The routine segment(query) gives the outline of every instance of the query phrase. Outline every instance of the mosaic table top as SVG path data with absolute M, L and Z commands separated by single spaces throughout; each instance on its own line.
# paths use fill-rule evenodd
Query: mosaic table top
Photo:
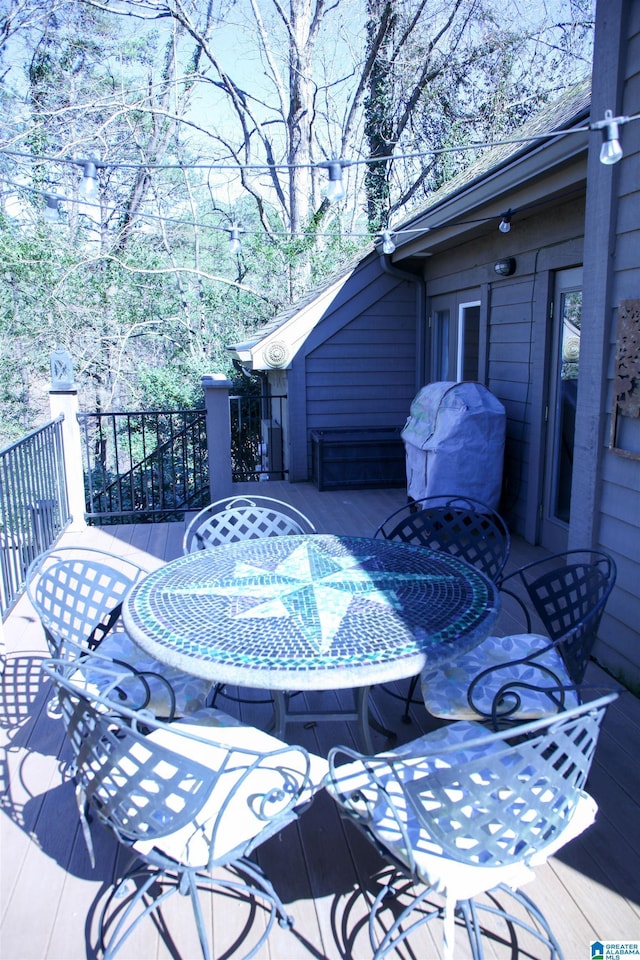
M 184 556 L 156 570 L 133 589 L 123 608 L 124 623 L 135 641 L 158 660 L 209 680 L 268 689 L 334 689 L 367 685 L 415 675 L 427 664 L 436 666 L 466 652 L 487 636 L 499 613 L 499 600 L 495 585 L 480 572 L 448 554 L 392 541 L 327 535 L 273 537 L 243 541 Z

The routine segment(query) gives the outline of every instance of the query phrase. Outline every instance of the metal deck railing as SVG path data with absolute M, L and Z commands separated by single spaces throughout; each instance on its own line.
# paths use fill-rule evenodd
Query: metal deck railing
M 130 521 L 145 522 L 182 519 L 185 511 L 199 508 L 209 502 L 208 459 L 205 410 L 200 409 L 184 411 L 156 411 L 112 413 L 80 413 L 78 417 L 83 438 L 85 462 L 84 467 L 87 504 L 86 517 L 88 522 L 117 523 Z
M 20 594 L 28 566 L 35 557 L 52 545 L 70 520 L 65 475 L 61 417 L 35 430 L 0 452 L 0 613 L 6 613 Z

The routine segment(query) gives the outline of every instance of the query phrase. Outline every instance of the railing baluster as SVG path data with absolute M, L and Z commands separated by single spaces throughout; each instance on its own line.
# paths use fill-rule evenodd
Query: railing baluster
M 100 497 L 96 496 L 96 485 L 87 483 L 89 494 L 86 516 L 89 522 L 126 522 L 138 519 L 153 520 L 170 518 L 181 519 L 185 511 L 202 507 L 209 499 L 208 476 L 202 451 L 206 449 L 206 414 L 204 409 L 184 412 L 176 411 L 78 414 L 86 444 L 90 433 L 88 424 L 95 421 L 97 431 L 103 431 L 103 424 L 110 423 L 109 466 L 112 476 L 108 483 L 105 479 Z M 189 461 L 196 458 L 201 468 L 190 470 Z M 86 455 L 87 470 L 91 478 L 91 457 Z
M 206 437 L 206 415 L 203 409 L 186 411 L 160 411 L 78 414 L 83 430 L 86 453 L 87 520 L 95 523 L 124 522 L 137 520 L 181 519 L 185 511 L 199 508 L 209 501 L 208 453 Z M 284 480 L 286 473 L 282 448 L 283 397 L 229 397 L 232 429 L 233 480 L 259 480 L 262 466 L 260 452 L 262 443 L 277 437 L 281 447 L 276 451 L 269 449 L 270 477 Z M 102 483 L 99 491 L 93 477 L 98 465 L 89 448 L 92 429 L 100 438 Z M 263 425 L 273 424 L 281 430 L 269 430 L 269 437 L 262 438 Z M 109 441 L 104 439 L 104 424 L 109 425 Z
M 0 452 L 0 613 L 5 614 L 20 594 L 28 564 L 40 553 L 51 546 L 70 519 L 65 477 L 60 418 L 29 434 Z

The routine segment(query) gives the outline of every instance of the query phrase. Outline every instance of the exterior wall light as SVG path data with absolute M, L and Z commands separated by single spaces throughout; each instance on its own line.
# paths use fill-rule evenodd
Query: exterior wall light
M 516 269 L 516 259 L 511 257 L 496 262 L 494 265 L 494 269 L 495 273 L 501 276 L 510 276 L 514 274 Z

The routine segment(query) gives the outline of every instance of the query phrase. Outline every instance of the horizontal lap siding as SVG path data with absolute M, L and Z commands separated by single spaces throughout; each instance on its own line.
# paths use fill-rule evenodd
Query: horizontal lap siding
M 581 192 L 585 165 L 583 161 L 575 167 L 580 194 L 559 200 L 552 211 L 527 211 L 514 218 L 512 230 L 506 238 L 492 223 L 491 232 L 433 256 L 425 264 L 426 293 L 428 298 L 449 296 L 457 304 L 472 298 L 468 291 L 481 292 L 482 308 L 488 315 L 486 377 L 479 377 L 503 404 L 506 412 L 506 436 L 503 492 L 500 507 L 512 531 L 532 539 L 535 535 L 542 457 L 541 453 L 547 370 L 544 358 L 549 331 L 548 298 L 553 272 L 581 265 L 584 223 L 584 198 Z M 494 263 L 508 254 L 516 259 L 516 273 L 508 278 L 496 277 Z
M 532 373 L 532 311 L 533 277 L 527 276 L 511 281 L 493 284 L 491 298 L 487 387 L 503 402 L 506 413 L 505 459 L 502 503 L 501 507 L 513 529 L 523 531 L 526 508 L 528 465 L 530 457 L 531 397 L 529 378 Z
M 416 293 L 413 285 L 404 282 L 367 308 L 306 356 L 307 427 L 309 431 L 317 429 L 391 427 L 403 425 L 409 413 L 410 402 L 415 394 L 416 360 Z
M 640 647 L 639 643 L 640 603 L 640 460 L 625 458 L 608 450 L 603 457 L 599 539 L 601 546 L 612 554 L 618 565 L 618 580 L 601 625 L 598 655 L 608 668 L 635 687 L 640 689 Z M 638 184 L 638 170 L 640 163 L 640 121 L 621 127 L 621 138 L 624 154 L 618 170 L 616 225 L 610 307 L 610 333 L 606 422 L 603 441 L 606 446 L 609 442 L 615 362 L 618 306 L 622 300 L 640 297 L 640 190 Z M 640 4 L 630 3 L 627 23 L 629 38 L 627 50 L 625 86 L 621 112 L 630 115 L 637 113 L 640 103 Z M 637 437 L 640 425 L 636 420 L 625 423 Z

